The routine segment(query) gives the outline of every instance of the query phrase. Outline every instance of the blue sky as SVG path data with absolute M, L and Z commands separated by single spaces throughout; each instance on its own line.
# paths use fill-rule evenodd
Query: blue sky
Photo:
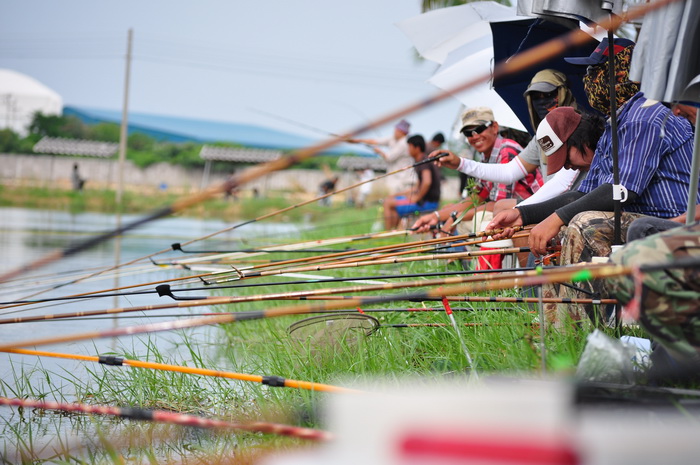
M 0 66 L 28 74 L 59 93 L 65 99 L 63 104 L 108 109 L 122 108 L 127 31 L 133 27 L 134 37 L 129 107 L 131 111 L 214 120 L 259 124 L 318 138 L 323 135 L 307 127 L 333 132 L 348 130 L 435 93 L 437 89 L 426 82 L 435 69 L 434 63 L 418 61 L 409 40 L 393 24 L 421 13 L 418 0 L 357 0 L 349 3 L 332 0 L 311 0 L 251 2 L 204 0 L 193 1 L 159 0 L 110 2 L 90 0 L 5 0 L 0 10 Z M 413 123 L 412 132 L 430 136 L 438 130 L 447 134 L 460 108 L 456 99 L 449 100 L 407 118 Z M 391 128 L 387 126 L 366 135 L 390 134 Z M 281 119 L 297 121 L 299 126 Z

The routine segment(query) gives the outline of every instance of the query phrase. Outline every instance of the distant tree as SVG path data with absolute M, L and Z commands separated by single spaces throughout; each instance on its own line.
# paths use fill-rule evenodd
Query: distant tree
M 120 126 L 115 123 L 99 123 L 90 127 L 87 135 L 89 139 L 108 142 L 119 142 L 120 136 Z
M 145 134 L 141 133 L 134 133 L 128 136 L 128 147 L 133 150 L 142 151 L 152 150 L 155 144 L 155 139 Z
M 29 132 L 40 136 L 57 137 L 62 137 L 62 128 L 65 123 L 65 117 L 54 115 L 45 115 L 40 112 L 35 112 L 33 116 L 31 124 L 29 126 Z
M 63 119 L 64 121 L 60 129 L 63 137 L 78 139 L 83 139 L 87 138 L 87 134 L 89 131 L 89 127 L 84 123 L 76 116 L 71 115 L 69 116 L 64 116 Z
M 10 153 L 17 152 L 20 147 L 20 138 L 17 133 L 16 133 L 10 129 L 2 129 L 0 132 L 0 153 Z

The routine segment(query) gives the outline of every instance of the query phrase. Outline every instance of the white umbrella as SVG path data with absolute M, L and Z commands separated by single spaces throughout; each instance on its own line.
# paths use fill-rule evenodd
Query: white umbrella
M 490 37 L 489 22 L 501 19 L 513 19 L 515 15 L 515 9 L 490 1 L 474 2 L 458 6 L 433 10 L 397 23 L 397 27 L 409 38 L 420 55 L 429 60 L 442 64 L 449 53 L 462 45 L 484 36 Z
M 517 20 L 526 19 L 515 16 L 515 8 L 509 7 L 490 1 L 470 3 L 458 6 L 434 10 L 397 23 L 398 27 L 411 41 L 421 56 L 442 65 L 429 80 L 430 83 L 444 90 L 452 88 L 472 77 L 480 76 L 492 70 L 493 54 L 492 38 L 489 23 L 494 21 Z M 525 127 L 508 105 L 496 92 L 489 83 L 484 83 L 454 96 L 467 107 L 486 106 L 492 109 L 497 120 L 501 125 L 525 131 Z

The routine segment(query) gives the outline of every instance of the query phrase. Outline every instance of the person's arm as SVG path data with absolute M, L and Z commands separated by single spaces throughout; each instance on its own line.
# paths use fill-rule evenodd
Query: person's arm
M 558 209 L 584 196 L 584 194 L 578 191 L 570 191 L 541 203 L 523 206 L 516 206 L 515 208 L 519 211 L 523 226 L 524 225 L 538 223 L 542 221 Z
M 568 224 L 575 215 L 584 211 L 614 211 L 613 189 L 612 184 L 606 183 L 599 186 L 592 191 L 567 205 L 557 208 L 555 212 L 563 222 L 564 224 Z M 632 191 L 628 190 L 628 197 L 626 203 L 632 203 L 637 199 L 638 194 Z
M 503 164 L 497 164 L 478 162 L 464 158 L 460 158 L 460 164 L 457 169 L 459 171 L 470 176 L 496 183 L 503 184 L 511 184 L 525 177 L 530 172 L 534 171 L 537 167 L 521 160 L 519 156 L 507 163 Z
M 450 204 L 436 211 L 423 215 L 413 224 L 412 229 L 417 233 L 423 233 L 429 231 L 430 226 L 445 222 L 451 219 L 451 214 L 454 210 L 460 213 L 466 209 L 474 206 L 473 202 L 469 199 L 463 201 L 455 204 Z
M 578 170 L 561 169 L 537 191 L 534 194 L 518 204 L 520 206 L 524 206 L 543 202 L 570 190 L 574 183 L 579 173 Z

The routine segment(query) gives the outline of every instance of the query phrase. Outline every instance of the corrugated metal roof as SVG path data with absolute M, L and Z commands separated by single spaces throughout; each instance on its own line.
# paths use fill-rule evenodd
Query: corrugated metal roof
M 200 157 L 205 160 L 211 160 L 246 163 L 258 163 L 271 161 L 281 157 L 282 153 L 281 151 L 261 149 L 245 148 L 233 148 L 204 145 L 200 152 Z
M 65 155 L 72 155 L 87 156 L 107 158 L 116 154 L 118 150 L 118 143 L 113 143 L 100 141 L 84 140 L 61 138 L 43 137 L 38 143 L 34 145 L 33 151 L 37 153 L 43 153 Z
M 342 169 L 349 170 L 363 169 L 368 167 L 374 170 L 386 171 L 387 166 L 384 160 L 378 157 L 365 157 L 343 156 L 338 159 L 337 167 Z

